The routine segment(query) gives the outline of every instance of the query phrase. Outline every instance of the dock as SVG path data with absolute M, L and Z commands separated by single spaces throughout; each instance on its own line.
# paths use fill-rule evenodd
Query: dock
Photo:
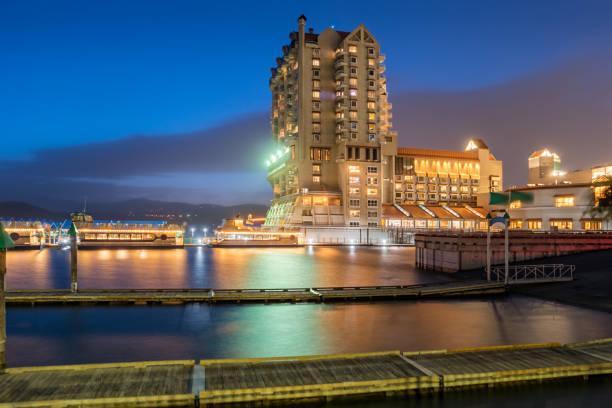
M 426 398 L 428 394 L 469 389 L 476 387 L 496 387 L 519 383 L 573 378 L 582 381 L 591 376 L 612 374 L 612 338 L 581 343 L 567 344 L 552 343 L 409 352 L 394 351 L 369 353 L 290 357 L 210 360 L 167 361 L 63 366 L 10 368 L 0 375 L 0 408 L 51 407 L 166 407 L 171 406 L 184 407 L 215 406 L 225 404 L 263 405 L 304 401 L 324 402 L 341 398 L 374 395 L 381 398 L 394 396 Z
M 109 289 L 80 289 L 76 292 L 72 292 L 68 289 L 48 290 L 13 290 L 5 292 L 7 305 L 69 305 L 122 304 L 145 305 L 152 304 L 221 303 L 315 302 L 366 301 L 444 297 L 466 297 L 506 294 L 507 288 L 502 282 L 477 281 L 457 281 L 416 285 L 373 286 L 299 288 L 271 289 Z

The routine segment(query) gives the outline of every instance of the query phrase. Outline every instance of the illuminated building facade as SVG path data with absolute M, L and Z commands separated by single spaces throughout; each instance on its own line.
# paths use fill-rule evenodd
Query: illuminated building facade
M 382 55 L 379 44 L 371 33 L 362 25 L 350 32 L 338 31 L 330 27 L 318 34 L 306 29 L 306 18 L 302 15 L 298 20 L 298 31 L 290 34 L 290 44 L 283 47 L 283 56 L 277 59 L 277 66 L 271 69 L 270 87 L 272 94 L 271 130 L 275 153 L 268 161 L 268 180 L 275 191 L 265 226 L 284 226 L 291 225 L 312 226 L 379 227 L 383 202 L 389 203 L 393 200 L 392 167 L 397 144 L 395 133 L 391 131 L 391 106 L 388 102 Z

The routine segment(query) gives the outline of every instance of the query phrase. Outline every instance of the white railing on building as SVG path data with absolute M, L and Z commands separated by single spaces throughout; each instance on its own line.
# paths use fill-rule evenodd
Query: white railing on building
M 573 274 L 575 270 L 575 265 L 557 264 L 544 264 L 540 265 L 515 265 L 509 266 L 509 278 L 508 280 L 510 284 L 524 284 L 542 281 L 559 282 L 573 280 Z M 493 266 L 491 270 L 492 279 L 502 283 L 505 279 L 505 268 L 502 266 Z

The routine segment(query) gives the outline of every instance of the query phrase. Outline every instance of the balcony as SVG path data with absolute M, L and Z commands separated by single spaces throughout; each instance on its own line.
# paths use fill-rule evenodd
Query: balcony
M 344 68 L 339 68 L 341 69 L 336 70 L 335 75 L 335 79 L 337 80 L 342 78 L 346 76 L 346 72 L 345 72 Z
M 335 61 L 334 66 L 337 69 L 341 67 L 343 68 L 344 67 L 347 65 L 346 60 L 343 58 Z
M 379 74 L 383 74 L 386 70 L 386 66 L 382 65 L 380 65 L 379 68 Z

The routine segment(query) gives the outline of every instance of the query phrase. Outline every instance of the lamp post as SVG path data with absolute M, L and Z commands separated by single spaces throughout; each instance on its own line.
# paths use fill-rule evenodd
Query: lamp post
M 195 228 L 193 227 L 190 228 L 191 232 L 191 244 L 193 244 L 194 234 Z
M 6 368 L 6 318 L 5 295 L 6 256 L 6 250 L 15 246 L 14 242 L 11 238 L 5 231 L 2 223 L 0 221 L 0 374 L 3 373 Z

